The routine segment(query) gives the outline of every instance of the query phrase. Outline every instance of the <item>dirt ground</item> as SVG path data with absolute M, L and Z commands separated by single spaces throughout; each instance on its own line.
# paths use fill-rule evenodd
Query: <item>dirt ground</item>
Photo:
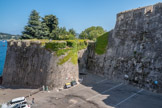
M 106 79 L 102 77 L 90 74 L 79 76 L 84 79 L 82 83 L 68 89 L 58 90 L 53 90 L 48 92 L 46 91 L 42 91 L 28 98 L 27 99 L 30 104 L 31 104 L 32 98 L 35 98 L 35 102 L 32 106 L 32 108 L 162 108 L 162 94 L 153 93 L 149 91 L 148 91 L 125 84 L 119 82 L 115 82 L 108 79 Z M 36 89 L 0 89 L 0 102 L 9 100 L 13 98 L 21 96 L 25 96 L 31 93 L 32 92 L 36 91 Z
M 34 92 L 38 91 L 38 89 L 31 89 L 17 88 L 5 88 L 1 86 L 0 87 L 0 104 L 5 103 L 9 101 L 14 98 L 25 96 L 29 96 L 28 95 L 33 93 Z

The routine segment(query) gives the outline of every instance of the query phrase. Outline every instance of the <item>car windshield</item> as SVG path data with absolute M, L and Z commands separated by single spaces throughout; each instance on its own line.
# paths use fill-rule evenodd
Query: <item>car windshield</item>
M 18 103 L 23 101 L 25 100 L 20 100 L 18 101 L 10 102 L 10 104 L 13 104 Z
M 11 108 L 20 108 L 20 105 L 18 104 L 13 107 Z

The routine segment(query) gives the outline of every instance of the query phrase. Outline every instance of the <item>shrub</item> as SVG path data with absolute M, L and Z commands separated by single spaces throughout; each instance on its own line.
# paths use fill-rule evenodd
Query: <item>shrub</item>
M 67 42 L 67 46 L 70 47 L 76 47 L 77 43 L 75 40 L 68 40 Z
M 57 52 L 55 54 L 58 56 L 65 55 L 67 52 L 67 55 L 63 57 L 63 58 L 59 60 L 58 65 L 62 65 L 63 64 L 69 60 L 74 64 L 77 64 L 78 58 L 78 50 L 80 50 L 86 48 L 88 44 L 88 42 L 84 40 L 67 40 L 65 41 L 54 41 L 48 42 L 50 41 L 41 42 L 41 44 L 43 44 L 47 50 L 53 51 Z
M 53 51 L 57 51 L 62 48 L 66 48 L 66 42 L 59 42 L 55 41 L 57 42 L 50 42 L 45 44 L 45 48 Z

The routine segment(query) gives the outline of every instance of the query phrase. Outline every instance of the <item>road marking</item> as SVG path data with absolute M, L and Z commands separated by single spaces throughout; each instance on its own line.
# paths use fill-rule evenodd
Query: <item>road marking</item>
M 133 97 L 139 93 L 143 91 L 143 89 L 139 90 L 138 92 L 133 94 L 127 98 L 118 103 L 119 104 L 114 105 L 114 107 L 115 107 L 123 103 L 129 99 Z
M 102 94 L 98 94 L 87 99 L 85 100 L 90 100 L 100 95 L 112 90 L 124 84 L 122 83 L 119 84 L 113 87 L 102 92 L 100 93 Z
M 96 82 L 96 84 L 102 83 L 103 82 L 107 80 L 108 79 L 106 79 Z

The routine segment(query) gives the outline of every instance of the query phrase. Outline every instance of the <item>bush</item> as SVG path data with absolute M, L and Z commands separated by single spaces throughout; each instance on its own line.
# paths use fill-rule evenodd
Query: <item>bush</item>
M 45 47 L 45 48 L 51 51 L 55 51 L 57 53 L 54 53 L 58 56 L 65 55 L 67 52 L 67 55 L 60 59 L 59 60 L 58 65 L 62 65 L 63 64 L 69 60 L 74 64 L 77 64 L 78 56 L 78 50 L 80 50 L 86 48 L 88 44 L 88 42 L 84 40 L 68 40 L 64 41 L 54 41 L 48 42 L 50 41 L 44 41 L 40 43 L 46 46 Z
M 53 51 L 58 51 L 59 49 L 66 48 L 66 42 L 59 42 L 55 41 L 57 42 L 50 42 L 45 44 L 45 48 Z
M 65 55 L 65 53 L 69 51 L 70 49 L 71 51 L 71 48 L 68 48 L 64 49 L 60 49 L 57 51 L 56 52 L 57 57 L 58 56 Z
M 87 48 L 88 44 L 89 43 L 85 40 L 79 40 L 77 44 L 77 49 L 80 50 Z
M 77 46 L 77 42 L 74 40 L 68 40 L 67 42 L 67 46 L 70 47 L 76 47 Z

